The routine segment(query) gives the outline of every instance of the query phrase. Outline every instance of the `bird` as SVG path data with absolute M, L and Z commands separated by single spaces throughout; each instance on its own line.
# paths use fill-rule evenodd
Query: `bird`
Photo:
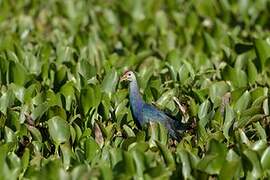
M 188 127 L 187 123 L 183 123 L 155 107 L 155 106 L 148 104 L 143 100 L 141 95 L 139 91 L 139 88 L 135 74 L 133 71 L 128 70 L 124 73 L 120 79 L 120 83 L 121 82 L 125 81 L 129 83 L 129 99 L 132 116 L 135 122 L 139 129 L 141 129 L 145 124 L 154 122 L 163 124 L 166 129 L 167 129 L 169 134 L 171 138 L 175 140 L 179 140 L 181 138 L 181 134 L 185 131 L 186 131 Z

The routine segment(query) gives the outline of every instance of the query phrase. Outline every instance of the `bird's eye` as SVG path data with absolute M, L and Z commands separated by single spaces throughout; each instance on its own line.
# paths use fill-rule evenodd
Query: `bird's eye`
M 131 76 L 130 72 L 128 75 L 129 76 Z

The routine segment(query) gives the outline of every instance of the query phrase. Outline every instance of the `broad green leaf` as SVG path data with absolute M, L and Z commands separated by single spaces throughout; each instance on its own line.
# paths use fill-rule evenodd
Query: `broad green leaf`
M 65 108 L 69 111 L 71 108 L 72 102 L 75 98 L 74 86 L 72 82 L 69 82 L 65 84 L 61 87 L 60 92 L 64 95 L 65 99 Z
M 102 83 L 102 90 L 106 92 L 107 93 L 114 93 L 116 88 L 117 83 L 118 84 L 117 80 L 118 82 L 118 75 L 116 71 L 116 70 L 113 69 L 109 72 L 108 72 L 104 78 L 103 82 Z
M 168 133 L 168 129 L 166 128 L 165 127 L 163 124 L 160 123 L 158 124 L 159 128 L 159 142 L 162 144 L 166 145 L 167 141 L 168 143 L 168 138 L 169 134 Z
M 130 148 L 127 150 L 138 150 L 142 152 L 144 152 L 148 150 L 149 148 L 149 144 L 145 142 L 138 142 L 138 139 L 137 142 L 135 142 L 129 145 L 131 146 L 127 147 Z
M 243 95 L 239 98 L 234 106 L 235 111 L 237 112 L 241 112 L 247 108 L 248 108 L 248 107 L 250 103 L 251 97 L 249 92 L 247 91 L 245 91 Z
M 167 166 L 168 167 L 171 169 L 174 169 L 175 167 L 175 162 L 173 156 L 169 150 L 168 150 L 166 146 L 157 141 L 156 142 L 156 143 L 164 159 Z
M 124 151 L 123 153 L 123 157 L 124 169 L 126 175 L 134 175 L 135 173 L 135 164 L 133 160 L 132 155 L 129 153 Z
M 10 60 L 9 69 L 9 80 L 10 82 L 14 82 L 14 84 L 22 86 L 28 81 L 29 76 L 27 71 L 23 65 L 19 63 L 11 61 Z
M 12 89 L 15 96 L 22 104 L 24 102 L 25 88 L 24 87 L 13 84 L 11 84 L 11 89 Z
M 156 104 L 160 107 L 163 107 L 167 105 L 165 104 L 168 104 L 170 100 L 171 102 L 174 95 L 175 97 L 175 92 L 172 88 L 172 90 L 169 90 L 163 93 L 161 97 L 157 100 Z
M 209 89 L 209 95 L 211 100 L 215 105 L 220 104 L 222 99 L 221 97 L 227 92 L 228 92 L 229 88 L 228 84 L 226 82 L 222 81 L 221 82 L 217 82 L 212 84 Z
M 27 129 L 31 132 L 32 135 L 34 140 L 41 142 L 42 142 L 42 136 L 40 131 L 35 127 L 30 125 L 26 125 Z
M 184 178 L 186 179 L 191 177 L 191 167 L 188 153 L 184 150 L 181 150 L 177 152 L 181 155 L 180 156 L 182 165 L 182 173 Z
M 85 140 L 84 147 L 85 154 L 85 158 L 90 164 L 92 160 L 97 156 L 100 149 L 99 146 L 93 138 L 92 137 L 90 138 Z
M 267 137 L 265 129 L 261 126 L 260 122 L 255 122 L 257 123 L 254 123 L 255 128 L 258 133 L 257 133 L 260 138 L 261 139 L 265 141 L 267 140 Z
M 183 61 L 184 63 L 186 68 L 189 72 L 192 79 L 194 79 L 195 75 L 195 72 L 192 66 L 189 61 L 185 60 Z
M 261 157 L 261 160 L 260 161 L 262 166 L 264 170 L 269 170 L 270 168 L 270 147 L 266 148 Z
M 242 117 L 249 116 L 253 116 L 254 115 L 259 114 L 263 111 L 262 110 L 261 106 L 252 106 L 252 107 L 247 109 L 243 111 L 242 111 L 241 115 Z
M 240 157 L 231 149 L 230 149 L 227 154 L 226 160 L 220 172 L 219 177 L 220 179 L 225 180 L 229 179 L 238 178 L 240 176 L 241 164 Z
M 155 178 L 160 178 L 169 179 L 170 174 L 171 176 L 170 171 L 168 171 L 165 167 L 161 165 L 159 165 L 149 168 L 145 171 L 146 175 L 148 175 L 148 178 L 149 180 Z
M 41 117 L 49 108 L 49 106 L 47 102 L 46 102 L 39 104 L 32 112 L 31 116 L 33 120 L 35 120 Z
M 159 130 L 158 123 L 154 122 L 149 121 L 151 122 L 147 123 L 148 131 L 148 136 L 150 137 L 149 141 L 150 145 L 150 147 L 155 147 L 156 145 L 156 141 L 159 141 Z
M 237 68 L 233 68 L 230 66 L 226 66 L 223 71 L 222 74 L 224 80 L 228 80 L 232 82 L 233 86 L 237 88 L 244 87 L 248 86 L 247 85 L 247 76 L 246 72 L 238 68 L 236 69 Z M 235 78 L 236 77 L 238 78 Z
M 9 143 L 10 142 L 14 142 L 16 138 L 16 135 L 13 130 L 6 126 L 5 126 L 4 130 L 4 134 L 5 142 Z
M 227 150 L 224 144 L 219 143 L 217 140 L 211 139 L 208 146 L 208 150 L 206 156 L 203 157 L 200 161 L 197 166 L 198 169 L 204 172 L 211 174 L 219 174 L 223 165 L 223 164 L 225 161 L 226 154 Z
M 10 167 L 11 169 L 15 169 L 19 167 L 21 163 L 21 159 L 13 152 L 11 152 L 7 157 L 10 163 Z M 17 171 L 16 175 L 18 173 Z
M 269 57 L 270 57 L 270 45 L 265 41 L 261 39 L 256 39 L 254 42 L 255 51 L 257 55 L 258 59 L 258 63 L 259 65 L 260 71 L 264 70 L 266 63 L 267 62 Z
M 50 136 L 53 139 L 56 144 L 56 145 L 60 145 L 61 143 L 68 142 L 70 137 L 70 132 L 68 124 L 65 120 L 58 116 L 56 116 L 48 120 L 48 124 Z
M 265 116 L 264 114 L 254 114 L 256 115 L 244 117 L 240 119 L 236 122 L 236 127 L 242 128 L 253 122 L 256 122 L 263 119 Z
M 64 143 L 66 144 L 61 144 L 60 147 L 62 154 L 63 165 L 65 169 L 67 169 L 72 165 L 70 164 L 73 157 L 72 149 L 70 145 L 68 144 L 70 143 Z
M 124 132 L 126 133 L 128 137 L 135 137 L 135 135 L 131 128 L 126 125 L 123 125 Z
M 111 167 L 107 164 L 106 163 L 105 161 L 103 164 L 102 162 L 100 167 L 101 169 L 101 178 L 104 180 L 113 180 L 113 175 Z
M 246 150 L 243 152 L 248 159 L 252 164 L 252 173 L 254 177 L 259 178 L 261 177 L 263 172 L 261 166 L 260 162 L 257 155 L 254 151 L 248 150 Z
M 251 149 L 255 151 L 259 152 L 263 150 L 267 147 L 267 141 L 263 140 L 258 140 L 252 144 Z
M 1 97 L 0 98 L 0 111 L 4 114 L 6 115 L 7 111 L 7 107 L 8 108 L 13 105 L 15 98 L 13 93 L 11 92 L 13 91 L 8 90 L 7 92 L 3 93 Z
M 216 42 L 211 35 L 206 32 L 204 32 L 203 35 L 206 46 L 207 49 L 209 53 L 210 53 L 216 50 L 218 46 L 217 46 Z
M 206 117 L 207 114 L 209 110 L 210 106 L 210 102 L 207 100 L 203 102 L 200 106 L 198 111 L 198 115 L 199 119 L 204 119 L 202 118 Z
M 125 150 L 128 150 L 130 145 L 136 142 L 136 138 L 134 137 L 129 137 L 125 139 L 124 139 L 122 143 L 121 148 Z
M 252 61 L 250 59 L 247 63 L 247 69 L 248 79 L 250 83 L 254 83 L 257 79 L 257 73 L 258 75 L 256 67 Z
M 30 152 L 29 148 L 26 148 L 24 151 L 23 155 L 21 159 L 22 167 L 23 171 L 26 171 L 27 167 L 28 169 L 30 158 Z
M 143 153 L 138 150 L 133 150 L 132 152 L 132 156 L 135 162 L 136 168 L 136 173 L 137 173 L 139 177 L 143 177 L 143 176 L 145 169 L 145 158 Z
M 80 95 L 80 101 L 81 105 L 84 115 L 85 115 L 89 112 L 90 108 L 92 108 L 98 106 L 100 102 L 101 96 L 101 94 L 99 86 L 96 86 L 92 87 L 87 87 L 82 89 Z

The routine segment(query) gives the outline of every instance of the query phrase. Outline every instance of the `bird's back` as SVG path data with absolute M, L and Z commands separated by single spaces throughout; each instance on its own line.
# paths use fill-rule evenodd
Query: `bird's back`
M 185 129 L 185 125 L 184 127 L 181 122 L 174 119 L 169 116 L 163 112 L 159 110 L 153 106 L 148 104 L 144 104 L 143 109 L 143 123 L 142 125 L 151 121 L 152 122 L 158 122 L 162 124 L 167 128 L 169 133 L 171 137 L 175 139 L 179 139 L 179 134 L 182 130 L 182 133 Z

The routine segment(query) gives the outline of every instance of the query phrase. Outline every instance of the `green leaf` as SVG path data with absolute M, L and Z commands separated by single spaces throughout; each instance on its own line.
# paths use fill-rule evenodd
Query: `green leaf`
M 7 111 L 7 108 L 13 105 L 15 99 L 14 95 L 11 90 L 6 91 L 8 92 L 3 93 L 0 99 L 0 111 L 4 114 L 6 115 Z
M 93 66 L 87 61 L 83 59 L 83 60 L 80 61 L 78 65 L 79 73 L 84 76 L 87 80 L 92 78 L 92 77 L 96 75 L 96 70 L 95 66 Z
M 237 112 L 241 112 L 247 108 L 248 108 L 248 107 L 250 103 L 251 97 L 249 92 L 247 91 L 245 91 L 243 95 L 239 98 L 234 106 L 235 111 Z
M 89 87 L 84 88 L 81 90 L 80 97 L 81 106 L 84 114 L 85 116 L 88 113 L 91 108 L 96 107 L 99 105 L 101 98 L 101 94 L 99 86 L 95 86 L 93 87 L 89 86 Z
M 10 85 L 12 86 L 10 86 L 13 91 L 14 94 L 17 99 L 22 103 L 24 102 L 25 88 L 24 87 L 13 84 Z
M 159 142 L 162 144 L 166 145 L 167 141 L 168 143 L 168 138 L 169 134 L 168 133 L 168 129 L 162 124 L 160 123 L 158 124 L 159 128 Z
M 159 141 L 159 134 L 158 123 L 154 122 L 149 121 L 151 122 L 147 123 L 148 131 L 148 136 L 150 137 L 149 141 L 150 145 L 150 147 L 155 147 L 156 145 L 156 141 Z
M 227 154 L 226 160 L 220 172 L 219 177 L 220 179 L 225 180 L 229 179 L 238 178 L 240 176 L 241 164 L 240 157 L 231 149 L 230 149 Z
M 22 86 L 28 81 L 29 76 L 27 71 L 24 66 L 19 63 L 18 63 L 11 61 L 10 60 L 9 69 L 9 80 L 10 82 L 14 82 L 14 84 Z
M 249 160 L 252 164 L 252 173 L 254 177 L 258 178 L 262 177 L 262 171 L 263 173 L 260 162 L 257 155 L 254 151 L 248 150 L 246 150 L 243 152 L 245 155 Z
M 66 83 L 61 87 L 60 92 L 61 93 L 64 95 L 65 99 L 65 109 L 69 111 L 71 109 L 72 101 L 76 99 L 75 98 L 74 86 L 72 82 L 67 82 L 69 83 Z
M 207 100 L 203 102 L 200 106 L 198 111 L 198 115 L 199 119 L 204 119 L 202 118 L 206 117 L 207 114 L 210 107 L 210 102 Z
M 270 45 L 265 41 L 261 39 L 256 39 L 254 42 L 255 51 L 258 58 L 257 64 L 258 62 L 260 70 L 261 71 L 263 71 L 265 67 L 267 61 L 270 56 Z
M 163 107 L 169 103 L 175 95 L 175 91 L 172 89 L 173 90 L 169 90 L 163 93 L 161 97 L 156 101 L 156 103 L 159 107 Z
M 223 133 L 226 139 L 230 139 L 229 132 L 230 129 L 233 123 L 234 117 L 235 119 L 235 115 L 233 109 L 228 105 L 226 105 L 225 112 L 225 119 L 223 129 Z
M 182 172 L 184 179 L 187 179 L 191 177 L 191 167 L 189 157 L 187 152 L 185 151 L 187 150 L 181 150 L 177 152 L 181 155 L 180 156 L 182 165 Z
M 254 115 L 250 117 L 251 116 L 245 117 L 244 117 L 240 119 L 236 122 L 236 127 L 241 128 L 246 126 L 252 122 L 255 122 L 263 119 L 265 116 L 264 114 L 256 114 Z
M 252 144 L 251 149 L 255 151 L 260 152 L 266 148 L 267 146 L 267 141 L 263 140 L 258 140 Z
M 101 164 L 101 168 L 100 166 L 101 170 L 101 178 L 104 180 L 113 180 L 113 175 L 111 167 L 107 164 L 106 163 L 106 162 L 102 163 Z
M 139 177 L 143 177 L 144 172 L 146 167 L 145 166 L 145 158 L 143 153 L 137 150 L 133 150 L 132 152 L 132 156 L 135 162 L 136 167 L 136 171 Z
M 56 144 L 56 145 L 60 145 L 61 143 L 68 142 L 70 137 L 70 132 L 68 124 L 65 120 L 58 116 L 56 116 L 48 120 L 48 124 L 50 136 L 53 139 Z
M 123 157 L 124 169 L 126 175 L 134 175 L 136 171 L 135 170 L 135 165 L 131 154 L 127 152 L 124 151 L 123 153 Z
M 233 86 L 238 88 L 242 87 L 246 87 L 247 85 L 247 77 L 246 72 L 242 70 L 239 68 L 232 68 L 231 66 L 227 65 L 222 72 L 222 75 L 224 80 L 228 80 L 232 82 Z M 236 77 L 238 78 L 235 78 Z
M 219 82 L 217 82 L 212 84 L 209 89 L 209 95 L 211 100 L 214 104 L 218 104 L 219 105 L 221 103 L 222 99 L 221 97 L 227 92 L 229 91 L 229 87 L 227 83 L 223 81 Z
M 265 129 L 261 126 L 260 122 L 255 122 L 257 123 L 254 123 L 255 128 L 258 133 L 258 135 L 260 138 L 261 139 L 265 141 L 267 141 L 267 137 Z
M 34 140 L 41 142 L 42 142 L 42 136 L 39 130 L 35 127 L 30 125 L 26 125 L 27 129 L 30 131 L 32 135 Z
M 126 133 L 128 137 L 135 137 L 135 135 L 131 128 L 126 125 L 123 125 L 124 132 Z
M 33 120 L 35 120 L 41 117 L 49 108 L 49 106 L 47 102 L 46 102 L 39 104 L 32 112 L 31 116 Z
M 173 169 L 175 168 L 175 163 L 172 153 L 168 150 L 166 146 L 157 141 L 156 142 L 156 143 L 163 157 L 168 168 Z
M 250 83 L 255 83 L 255 82 L 257 79 L 258 73 L 256 67 L 252 61 L 250 60 L 248 60 L 247 65 L 247 70 L 248 78 Z
M 215 139 L 211 139 L 208 146 L 208 150 L 206 156 L 203 157 L 200 161 L 197 166 L 198 169 L 204 172 L 211 174 L 219 174 L 223 165 L 223 164 L 225 161 L 226 154 L 227 150 L 224 144 L 220 143 L 216 140 Z
M 116 71 L 116 70 L 113 69 L 109 72 L 108 72 L 104 78 L 103 82 L 102 83 L 102 90 L 106 92 L 107 93 L 114 93 L 116 88 L 116 86 L 118 82 L 118 75 Z
M 264 170 L 270 170 L 270 147 L 269 147 L 265 149 L 261 157 L 261 160 L 260 161 L 262 166 Z
M 63 143 L 65 144 L 61 144 L 60 147 L 62 154 L 63 164 L 66 170 L 67 169 L 72 165 L 70 164 L 73 157 L 72 149 L 70 145 L 68 144 L 70 143 Z
M 90 138 L 85 140 L 84 146 L 85 150 L 85 157 L 88 162 L 92 162 L 92 161 L 98 153 L 100 149 L 99 146 L 93 138 L 92 137 Z
M 217 46 L 216 42 L 211 35 L 206 32 L 204 32 L 203 35 L 206 46 L 207 49 L 209 53 L 210 53 L 216 50 L 218 46 Z
M 26 148 L 24 151 L 23 155 L 21 159 L 22 167 L 23 171 L 26 171 L 27 167 L 28 169 L 30 158 L 30 152 L 29 148 Z

